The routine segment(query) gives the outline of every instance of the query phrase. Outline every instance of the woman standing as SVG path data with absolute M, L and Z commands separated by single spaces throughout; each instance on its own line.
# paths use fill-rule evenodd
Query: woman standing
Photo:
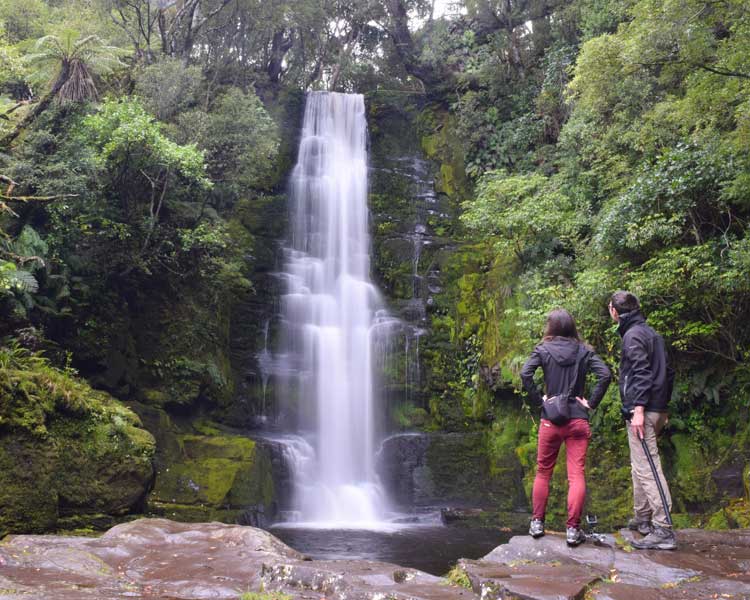
M 539 429 L 537 457 L 537 472 L 533 487 L 532 500 L 533 512 L 529 532 L 535 539 L 544 535 L 544 522 L 549 491 L 549 483 L 561 445 L 565 442 L 567 458 L 568 493 L 567 508 L 568 517 L 566 541 L 569 546 L 577 546 L 585 540 L 580 524 L 586 494 L 585 473 L 585 460 L 590 436 L 589 411 L 597 407 L 611 382 L 611 373 L 602 360 L 580 339 L 573 317 L 565 309 L 555 309 L 548 315 L 542 342 L 534 350 L 522 369 L 520 377 L 532 403 L 542 406 L 542 417 Z M 560 395 L 564 397 L 569 413 L 569 420 L 562 424 L 552 424 L 545 408 L 546 400 Z M 597 383 L 588 402 L 585 397 L 586 374 L 590 371 L 596 375 Z M 533 379 L 535 371 L 542 366 L 546 395 L 542 396 Z

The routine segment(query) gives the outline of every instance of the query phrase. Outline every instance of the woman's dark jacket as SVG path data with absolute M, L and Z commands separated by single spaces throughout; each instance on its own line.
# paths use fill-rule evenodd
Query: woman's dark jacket
M 619 374 L 620 393 L 624 410 L 631 413 L 635 406 L 642 405 L 646 411 L 666 412 L 672 389 L 673 373 L 668 366 L 664 339 L 648 325 L 645 318 L 639 310 L 620 315 L 618 331 L 622 337 L 622 350 Z
M 579 355 L 579 349 L 582 345 L 584 350 L 582 360 L 585 367 L 574 389 L 574 393 L 570 400 L 570 419 L 589 419 L 588 410 L 575 400 L 576 396 L 585 397 L 585 374 L 592 371 L 598 380 L 588 400 L 592 409 L 596 408 L 611 383 L 611 371 L 596 354 L 586 346 L 576 340 L 569 338 L 556 337 L 537 346 L 522 368 L 521 379 L 532 403 L 538 406 L 542 405 L 542 394 L 533 380 L 534 374 L 538 367 L 542 367 L 547 396 L 550 397 L 568 392 L 579 370 L 576 366 L 576 359 Z

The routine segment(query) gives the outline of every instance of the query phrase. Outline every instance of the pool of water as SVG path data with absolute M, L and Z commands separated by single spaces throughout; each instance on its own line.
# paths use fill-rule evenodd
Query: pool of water
M 473 529 L 433 524 L 420 524 L 412 526 L 399 526 L 384 530 L 366 529 L 334 529 L 299 527 L 288 525 L 272 527 L 270 531 L 288 545 L 314 559 L 330 559 L 355 558 L 388 562 L 438 575 L 445 575 L 459 558 L 477 559 L 490 552 L 494 547 L 508 541 L 513 534 L 495 529 Z

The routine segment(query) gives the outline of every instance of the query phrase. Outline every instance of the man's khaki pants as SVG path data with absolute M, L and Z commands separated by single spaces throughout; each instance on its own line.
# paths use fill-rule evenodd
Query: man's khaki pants
M 634 512 L 637 519 L 645 521 L 651 521 L 656 525 L 663 527 L 670 527 L 652 471 L 637 433 L 628 424 L 628 431 L 634 498 Z M 657 437 L 667 422 L 667 414 L 656 412 L 644 412 L 644 437 L 662 484 L 668 507 L 671 513 L 672 502 L 668 486 L 662 470 L 657 444 Z

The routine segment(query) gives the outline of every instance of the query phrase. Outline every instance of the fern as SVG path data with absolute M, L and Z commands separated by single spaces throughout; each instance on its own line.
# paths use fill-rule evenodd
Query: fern
M 37 280 L 31 272 L 23 270 L 15 270 L 6 275 L 11 285 L 11 286 L 23 291 L 30 293 L 36 293 L 39 289 L 39 285 Z

